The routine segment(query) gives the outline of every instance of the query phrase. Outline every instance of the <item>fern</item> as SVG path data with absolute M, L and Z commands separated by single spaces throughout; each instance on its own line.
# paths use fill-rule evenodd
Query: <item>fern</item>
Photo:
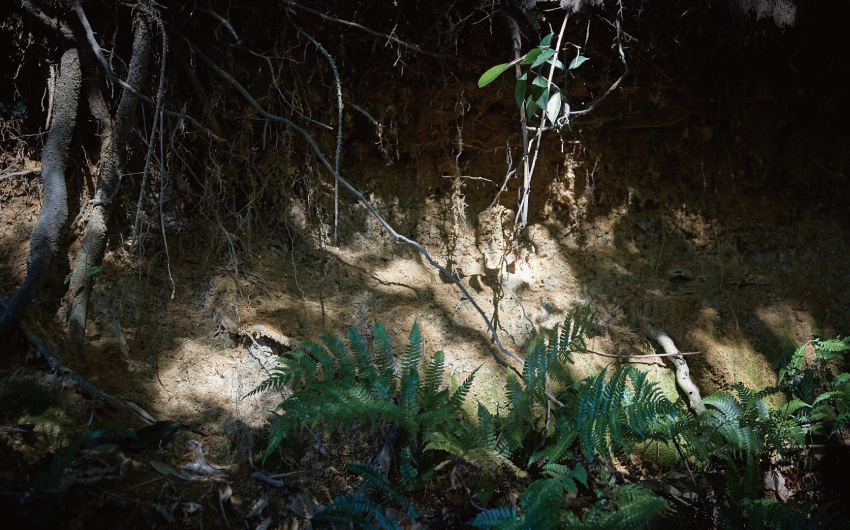
M 554 479 L 544 479 L 533 482 L 525 492 L 519 504 L 520 512 L 511 507 L 504 506 L 484 511 L 468 523 L 473 526 L 483 529 L 505 530 L 546 529 L 562 527 L 562 522 L 564 505 L 562 497 L 563 489 L 559 481 Z
M 502 506 L 497 508 L 486 510 L 467 523 L 477 528 L 487 530 L 519 530 L 527 528 L 523 521 L 519 518 L 515 508 L 506 506 Z
M 384 508 L 362 494 L 354 493 L 336 497 L 331 504 L 327 506 L 313 517 L 314 521 L 365 529 L 370 530 L 402 530 L 398 522 L 386 516 Z
M 544 459 L 559 463 L 566 455 L 573 440 L 577 439 L 586 458 L 593 459 L 595 455 L 607 456 L 617 447 L 630 451 L 635 443 L 642 440 L 662 438 L 669 430 L 668 423 L 681 419 L 682 409 L 665 397 L 658 388 L 657 383 L 649 382 L 644 374 L 630 367 L 618 368 L 608 379 L 605 371 L 594 377 L 587 378 L 572 386 L 562 398 L 565 405 L 559 412 L 559 417 L 555 424 L 560 438 L 556 443 L 532 456 L 531 462 Z
M 494 416 L 479 402 L 478 409 L 478 424 L 459 423 L 454 430 L 447 428 L 440 432 L 429 433 L 423 438 L 426 442 L 425 450 L 445 452 L 454 457 L 445 460 L 436 467 L 440 469 L 451 466 L 456 470 L 463 462 L 479 470 L 473 487 L 482 503 L 486 505 L 494 490 L 506 474 L 515 477 L 524 477 L 525 473 L 510 460 L 510 446 L 500 443 L 500 438 L 496 430 Z
M 575 514 L 568 513 L 563 517 L 564 527 L 579 529 L 609 529 L 616 530 L 646 528 L 652 518 L 668 507 L 666 501 L 646 489 L 636 485 L 629 484 L 614 487 L 611 501 L 604 499 L 600 501 L 585 513 L 581 518 Z
M 362 463 L 355 463 L 348 466 L 348 470 L 360 476 L 376 490 L 380 492 L 391 501 L 402 506 L 405 512 L 413 523 L 419 515 L 419 509 L 393 486 L 382 472 L 368 464 Z
M 614 455 L 632 452 L 636 445 L 651 441 L 674 444 L 685 462 L 687 478 L 676 483 L 676 488 L 691 489 L 697 496 L 673 497 L 682 507 L 699 506 L 704 520 L 731 528 L 791 528 L 838 527 L 840 522 L 830 511 L 758 499 L 763 489 L 764 462 L 783 456 L 785 445 L 806 443 L 808 436 L 833 434 L 850 423 L 850 373 L 835 374 L 835 362 L 850 352 L 850 339 L 814 340 L 784 354 L 777 363 L 781 389 L 788 394 L 788 402 L 772 411 L 765 399 L 779 389 L 752 390 L 737 384 L 732 392 L 719 392 L 705 398 L 706 411 L 697 417 L 682 400 L 669 401 L 645 372 L 626 366 L 572 383 L 565 365 L 584 350 L 593 315 L 586 307 L 570 311 L 561 329 L 536 337 L 529 346 L 522 374 L 507 373 L 504 406 L 492 411 L 479 403 L 473 421 L 462 421 L 464 403 L 470 393 L 477 369 L 453 391 L 444 387 L 445 355 L 440 351 L 424 360 L 419 326 L 415 323 L 398 364 L 384 327 L 375 323 L 371 346 L 351 327 L 346 342 L 327 335 L 281 357 L 269 377 L 250 393 L 287 390 L 272 424 L 268 454 L 293 431 L 321 424 L 348 429 L 352 422 L 394 422 L 410 435 L 398 458 L 399 487 L 367 464 L 352 464 L 349 469 L 361 476 L 379 498 L 354 493 L 338 497 L 313 519 L 341 527 L 400 528 L 377 501 L 401 507 L 413 522 L 420 512 L 403 493 L 419 489 L 437 473 L 447 473 L 453 487 L 475 493 L 483 510 L 468 523 L 481 529 L 572 528 L 643 528 L 668 507 L 665 500 L 637 484 L 596 487 L 600 479 L 613 478 L 600 464 Z M 526 488 L 515 505 L 498 507 L 494 494 L 498 485 Z M 586 500 L 589 492 L 600 500 L 578 514 L 564 504 L 564 494 L 579 494 Z M 555 407 L 550 399 L 552 381 L 565 389 L 558 397 L 563 406 Z
M 718 528 L 734 530 L 745 528 L 749 530 L 812 530 L 847 529 L 850 525 L 847 521 L 841 519 L 838 511 L 830 510 L 831 506 L 825 505 L 816 510 L 813 503 L 807 503 L 801 506 L 796 506 L 792 503 L 782 503 L 775 499 L 744 500 L 740 506 L 718 512 Z
M 290 387 L 291 394 L 278 405 L 278 414 L 272 421 L 270 442 L 265 454 L 267 458 L 291 431 L 315 426 L 323 422 L 334 428 L 339 424 L 347 429 L 356 419 L 371 424 L 380 419 L 398 424 L 415 439 L 424 432 L 431 432 L 459 411 L 472 386 L 475 373 L 471 374 L 454 393 L 441 389 L 444 369 L 444 355 L 439 351 L 419 375 L 422 343 L 418 324 L 414 324 L 402 359 L 400 375 L 395 373 L 392 347 L 382 324 L 376 323 L 373 329 L 375 339 L 371 353 L 366 343 L 354 327 L 348 330 L 348 348 L 342 341 L 330 336 L 323 336 L 320 343 L 304 342 L 302 352 L 292 352 L 281 358 L 269 377 L 247 395 Z
M 399 469 L 401 478 L 401 483 L 406 490 L 412 490 L 418 488 L 421 484 L 421 477 L 417 469 L 414 464 L 411 447 L 408 445 L 401 450 L 400 455 Z

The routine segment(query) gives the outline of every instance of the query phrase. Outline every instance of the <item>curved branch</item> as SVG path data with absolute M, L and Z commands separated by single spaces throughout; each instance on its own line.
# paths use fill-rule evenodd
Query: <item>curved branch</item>
M 303 10 L 318 16 L 326 20 L 356 28 L 374 36 L 385 38 L 402 46 L 414 52 L 437 58 L 444 58 L 441 55 L 421 49 L 420 46 L 409 44 L 392 35 L 377 32 L 357 23 L 335 18 L 295 2 L 288 2 L 287 5 Z
M 691 380 L 688 366 L 686 362 L 670 337 L 663 331 L 650 330 L 651 336 L 661 344 L 667 354 L 671 355 L 676 369 L 676 379 L 677 383 L 683 392 L 687 395 L 690 407 L 696 414 L 700 414 L 706 410 L 705 405 L 702 404 L 702 399 L 699 389 Z

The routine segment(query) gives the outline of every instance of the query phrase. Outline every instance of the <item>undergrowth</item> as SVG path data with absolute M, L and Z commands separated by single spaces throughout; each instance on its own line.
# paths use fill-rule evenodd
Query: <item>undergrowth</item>
M 690 527 L 705 528 L 847 528 L 837 508 L 816 499 L 791 499 L 765 492 L 765 473 L 781 468 L 812 443 L 832 443 L 850 419 L 850 374 L 837 369 L 850 347 L 850 339 L 814 339 L 777 360 L 779 386 L 756 391 L 739 384 L 730 392 L 719 392 L 704 398 L 705 412 L 695 415 L 681 398 L 671 402 L 642 371 L 627 365 L 573 382 L 566 368 L 576 354 L 586 353 L 585 341 L 594 315 L 584 307 L 569 312 L 562 329 L 538 336 L 528 349 L 522 374 L 507 373 L 503 404 L 494 413 L 479 402 L 471 418 L 463 406 L 474 380 L 474 371 L 454 392 L 445 387 L 445 356 L 441 351 L 424 360 L 419 326 L 415 323 L 404 351 L 397 360 L 383 326 L 375 324 L 371 347 L 354 328 L 349 329 L 347 343 L 327 335 L 283 356 L 270 377 L 251 393 L 282 389 L 287 394 L 273 419 L 266 457 L 305 429 L 322 424 L 333 430 L 379 422 L 402 429 L 405 434 L 393 448 L 396 465 L 386 474 L 366 463 L 348 466 L 366 485 L 337 498 L 314 517 L 313 523 L 338 527 L 398 529 L 428 513 L 414 503 L 417 495 L 428 482 L 442 480 L 466 501 L 457 512 L 476 513 L 466 524 L 479 529 L 598 528 Z M 672 445 L 680 456 L 678 467 L 654 476 L 633 475 L 620 464 L 652 444 Z M 771 409 L 765 398 L 783 392 L 785 404 Z M 565 390 L 553 397 L 553 384 Z

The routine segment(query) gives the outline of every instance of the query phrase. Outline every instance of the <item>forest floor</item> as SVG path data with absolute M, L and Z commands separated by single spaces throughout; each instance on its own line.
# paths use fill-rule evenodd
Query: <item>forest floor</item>
M 647 329 L 666 330 L 681 351 L 703 352 L 688 358 L 693 380 L 705 395 L 741 382 L 758 390 L 776 383 L 772 364 L 785 348 L 798 346 L 816 335 L 829 337 L 850 332 L 850 228 L 844 191 L 818 188 L 818 175 L 841 171 L 824 155 L 837 139 L 818 135 L 800 123 L 773 124 L 768 103 L 748 102 L 725 116 L 677 99 L 658 106 L 631 93 L 636 112 L 578 122 L 560 138 L 553 132 L 539 167 L 531 222 L 508 251 L 515 215 L 515 184 L 488 210 L 505 175 L 505 138 L 517 140 L 515 127 L 496 97 L 470 85 L 448 87 L 443 94 L 408 94 L 407 101 L 432 101 L 432 105 L 406 109 L 394 153 L 376 154 L 372 132 L 353 138 L 347 173 L 399 231 L 420 241 L 438 262 L 448 264 L 490 318 L 497 318 L 503 344 L 520 357 L 536 331 L 554 329 L 572 309 L 585 304 L 597 312 L 590 347 L 621 356 L 660 352 Z M 0 396 L 2 400 L 0 482 L 32 494 L 25 504 L 7 494 L 1 502 L 19 513 L 17 521 L 45 521 L 62 528 L 163 528 L 182 523 L 192 527 L 305 528 L 312 513 L 357 480 L 345 471 L 347 463 L 369 460 L 382 441 L 365 429 L 308 439 L 300 452 L 279 452 L 265 469 L 261 465 L 268 424 L 280 395 L 244 396 L 265 378 L 279 353 L 325 334 L 343 337 L 349 325 L 367 335 L 374 322 L 382 322 L 400 352 L 415 321 L 421 325 L 426 354 L 444 350 L 451 386 L 481 366 L 470 398 L 494 410 L 502 405 L 507 361 L 495 349 L 480 316 L 460 292 L 411 248 L 392 241 L 363 208 L 342 197 L 338 244 L 333 242 L 331 215 L 315 216 L 315 205 L 293 195 L 279 212 L 268 212 L 267 229 L 236 232 L 237 272 L 229 245 L 195 222 L 168 234 L 169 263 L 156 228 L 146 238 L 142 257 L 127 254 L 125 226 L 113 232 L 92 298 L 85 344 L 72 343 L 61 315 L 62 280 L 76 248 L 67 246 L 42 302 L 31 310 L 24 325 L 65 365 L 114 398 L 137 405 L 153 419 L 177 422 L 178 430 L 142 449 L 122 443 L 95 444 L 51 476 L 54 455 L 85 430 L 143 428 L 146 423 L 126 406 L 94 401 L 74 382 L 53 372 L 23 336 L 0 359 Z M 8 295 L 23 281 L 29 236 L 41 206 L 38 181 L 22 178 L 0 182 L 0 288 Z M 421 527 L 448 527 L 470 519 L 438 507 L 453 505 L 460 493 L 434 486 Z M 661 357 L 628 360 L 651 374 L 669 396 L 678 397 L 671 364 Z M 625 360 L 587 354 L 574 360 L 575 380 Z M 277 486 L 250 477 L 256 472 L 279 477 Z M 499 275 L 500 257 L 507 252 L 509 278 Z M 314 184 L 324 198 L 330 194 L 332 181 Z M 458 115 L 458 93 L 467 97 Z

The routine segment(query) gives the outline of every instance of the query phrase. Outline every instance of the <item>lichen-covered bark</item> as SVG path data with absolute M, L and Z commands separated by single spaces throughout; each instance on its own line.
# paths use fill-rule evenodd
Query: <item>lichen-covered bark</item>
M 109 125 L 104 117 L 100 120 L 106 127 L 101 152 L 100 170 L 93 205 L 83 237 L 80 249 L 72 270 L 79 271 L 72 276 L 70 292 L 72 299 L 69 321 L 70 332 L 75 339 L 82 342 L 84 338 L 88 305 L 91 289 L 92 277 L 84 272 L 99 264 L 103 256 L 107 222 L 113 201 L 120 183 L 120 175 L 126 162 L 126 143 L 132 124 L 138 97 L 127 89 L 121 97 L 114 121 Z M 130 86 L 139 90 L 146 75 L 150 52 L 149 26 L 144 17 L 139 16 L 136 21 L 133 50 L 127 81 Z
M 77 115 L 77 108 L 82 77 L 77 49 L 73 47 L 64 53 L 61 59 L 59 75 L 55 92 L 54 109 L 47 138 L 42 154 L 43 203 L 37 223 L 31 234 L 27 278 L 6 305 L 0 317 L 0 339 L 7 337 L 10 330 L 21 318 L 24 310 L 46 282 L 57 244 L 68 216 L 67 195 L 65 179 L 65 164 Z

